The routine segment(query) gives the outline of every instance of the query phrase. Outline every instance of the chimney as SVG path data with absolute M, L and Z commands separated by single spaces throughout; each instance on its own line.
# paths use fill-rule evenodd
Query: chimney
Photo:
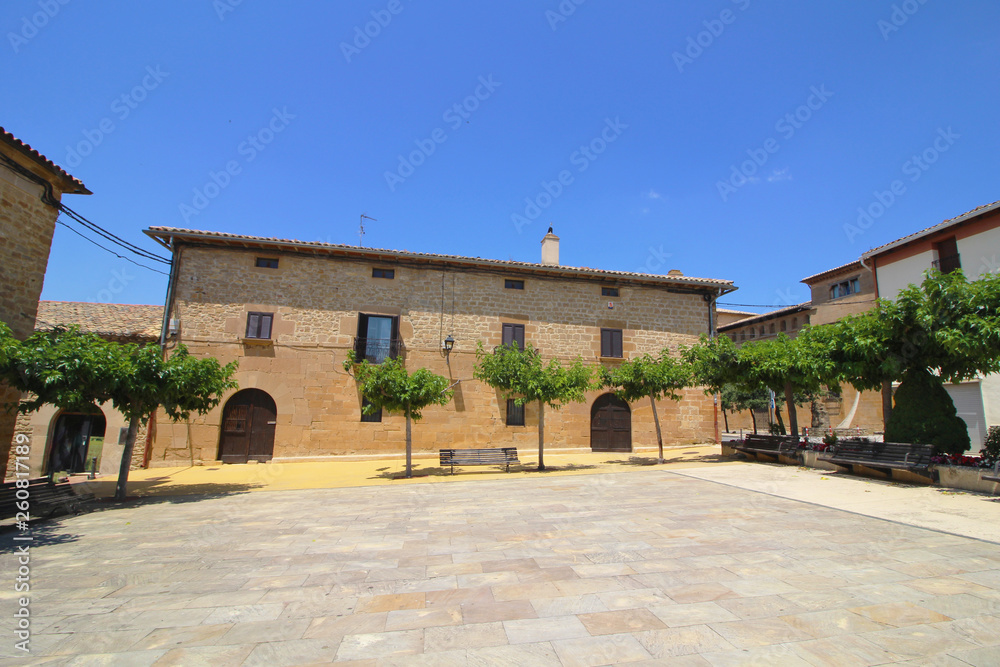
M 550 226 L 547 233 L 541 242 L 541 263 L 545 265 L 559 266 L 559 237 L 553 233 L 553 228 Z

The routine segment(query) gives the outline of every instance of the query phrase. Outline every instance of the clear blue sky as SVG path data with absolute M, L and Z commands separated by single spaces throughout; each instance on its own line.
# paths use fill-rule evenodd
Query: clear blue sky
M 348 0 L 334 2 L 203 0 L 158 3 L 68 0 L 6 0 L 0 9 L 3 71 L 0 124 L 84 181 L 95 195 L 65 197 L 67 205 L 134 243 L 157 250 L 140 230 L 154 224 L 356 245 L 360 213 L 379 219 L 366 224 L 366 246 L 538 262 L 540 239 L 550 224 L 560 237 L 563 264 L 627 271 L 680 269 L 687 275 L 731 279 L 741 288 L 726 302 L 782 305 L 809 299 L 801 278 L 858 258 L 863 251 L 1000 198 L 1000 36 L 1000 5 L 993 0 L 847 0 L 835 3 L 745 0 L 676 3 L 650 0 L 510 0 L 503 2 Z M 166 277 L 126 264 L 57 227 L 43 299 L 163 303 Z M 881 209 L 876 193 L 890 190 L 896 180 L 899 193 Z M 878 214 L 856 229 L 859 206 Z

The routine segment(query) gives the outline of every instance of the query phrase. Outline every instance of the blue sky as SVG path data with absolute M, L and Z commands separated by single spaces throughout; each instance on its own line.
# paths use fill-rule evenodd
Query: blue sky
M 398 0 L 275 3 L 258 0 L 188 0 L 166 3 L 65 0 L 6 0 L 0 9 L 3 71 L 0 124 L 84 181 L 94 196 L 66 196 L 68 206 L 130 241 L 156 251 L 140 231 L 152 224 L 357 245 L 359 216 L 367 212 L 365 246 L 538 262 L 540 239 L 550 224 L 561 238 L 561 263 L 615 270 L 665 272 L 734 280 L 740 288 L 726 302 L 777 306 L 809 299 L 802 278 L 853 260 L 868 249 L 1000 198 L 999 4 L 985 0 L 848 0 L 836 3 L 742 0 L 667 3 L 648 0 L 511 0 L 501 3 Z M 166 278 L 115 258 L 58 227 L 42 298 L 162 304 Z

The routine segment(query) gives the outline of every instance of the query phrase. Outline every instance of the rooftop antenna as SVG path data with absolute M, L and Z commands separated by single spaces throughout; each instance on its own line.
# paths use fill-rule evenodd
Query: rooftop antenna
M 365 232 L 364 227 L 364 220 L 366 219 L 374 221 L 378 220 L 369 216 L 368 217 L 366 213 L 362 213 L 360 217 L 359 232 L 359 247 L 363 247 L 363 237 Z

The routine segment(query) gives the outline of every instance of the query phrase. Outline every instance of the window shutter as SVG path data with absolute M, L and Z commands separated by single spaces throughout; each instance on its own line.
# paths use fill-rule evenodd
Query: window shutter
M 255 313 L 248 314 L 247 330 L 245 336 L 247 338 L 256 338 L 259 325 L 259 314 Z
M 271 333 L 273 315 L 268 314 L 260 316 L 260 331 L 259 338 L 264 339 L 270 339 Z
M 510 324 L 502 324 L 502 345 L 509 345 L 513 344 L 517 346 L 519 350 L 523 350 L 525 346 L 524 325 Z

